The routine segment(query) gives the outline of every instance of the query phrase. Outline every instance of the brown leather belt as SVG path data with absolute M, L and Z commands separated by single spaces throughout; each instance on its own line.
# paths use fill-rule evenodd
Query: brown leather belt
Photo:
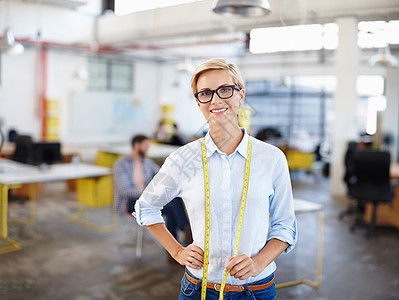
M 245 291 L 245 287 L 242 285 L 235 285 L 225 284 L 224 293 L 233 292 L 240 292 Z M 266 289 L 272 285 L 274 281 L 274 275 L 273 278 L 268 282 L 264 284 L 260 285 L 248 285 L 248 289 L 251 291 Z M 207 288 L 209 288 L 213 289 L 217 291 L 220 291 L 221 284 L 219 284 L 207 282 Z M 198 280 L 192 277 L 186 272 L 185 271 L 185 275 L 190 282 L 196 285 L 198 282 Z

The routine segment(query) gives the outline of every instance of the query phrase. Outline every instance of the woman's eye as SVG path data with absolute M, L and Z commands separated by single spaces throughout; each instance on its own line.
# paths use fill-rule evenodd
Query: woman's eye
M 203 91 L 198 95 L 203 96 L 208 96 L 212 94 L 212 92 L 210 91 Z

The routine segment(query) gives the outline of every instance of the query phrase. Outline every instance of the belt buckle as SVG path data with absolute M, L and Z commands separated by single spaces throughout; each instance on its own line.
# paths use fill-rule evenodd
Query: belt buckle
M 216 291 L 220 291 L 220 285 L 218 290 L 218 287 L 217 289 L 218 284 L 216 283 L 214 283 L 214 288 Z

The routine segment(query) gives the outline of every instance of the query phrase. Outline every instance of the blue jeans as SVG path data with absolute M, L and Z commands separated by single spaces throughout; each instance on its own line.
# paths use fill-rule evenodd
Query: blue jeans
M 276 300 L 276 293 L 275 282 L 269 287 L 263 290 L 251 291 L 248 288 L 248 286 L 253 285 L 259 285 L 264 284 L 268 282 L 273 279 L 274 274 L 272 274 L 267 277 L 261 280 L 254 282 L 250 284 L 244 285 L 245 291 L 241 292 L 232 292 L 224 293 L 223 297 L 226 300 Z M 191 299 L 200 300 L 201 298 L 201 285 L 202 281 L 198 281 L 197 285 L 190 282 L 184 273 L 181 283 L 181 288 L 179 298 L 179 300 L 193 300 Z M 212 289 L 208 288 L 206 294 L 206 300 L 219 300 L 219 291 Z M 187 270 L 185 271 L 192 277 L 197 279 Z

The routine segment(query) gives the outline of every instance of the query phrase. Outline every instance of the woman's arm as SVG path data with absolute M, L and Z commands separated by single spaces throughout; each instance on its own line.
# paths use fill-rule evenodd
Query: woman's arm
M 225 268 L 225 272 L 230 269 L 230 275 L 238 279 L 242 280 L 246 279 L 250 277 L 256 277 L 289 246 L 289 244 L 278 239 L 270 239 L 262 249 L 255 257 L 251 258 L 244 254 L 236 257 L 230 257 L 229 262 Z
M 187 266 L 196 269 L 202 268 L 203 264 L 203 250 L 197 246 L 192 244 L 186 247 L 181 246 L 178 242 L 167 229 L 164 223 L 157 223 L 152 225 L 147 225 L 146 227 L 149 231 L 164 247 L 168 252 L 179 264 Z

